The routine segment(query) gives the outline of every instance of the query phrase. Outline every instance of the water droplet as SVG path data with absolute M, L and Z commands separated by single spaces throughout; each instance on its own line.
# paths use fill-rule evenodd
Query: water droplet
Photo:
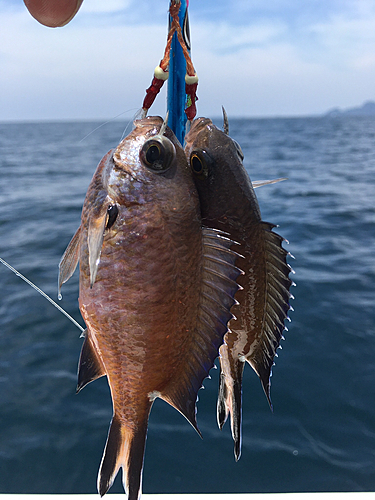
M 58 299 L 59 301 L 62 300 L 62 294 L 60 293 L 58 293 Z

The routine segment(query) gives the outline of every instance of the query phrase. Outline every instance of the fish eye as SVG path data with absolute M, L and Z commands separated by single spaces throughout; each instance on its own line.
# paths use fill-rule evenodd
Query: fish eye
M 197 154 L 193 154 L 191 157 L 191 167 L 194 173 L 198 175 L 202 174 L 203 172 L 203 163 L 202 161 Z
M 146 152 L 145 154 L 145 158 L 148 164 L 151 165 L 156 162 L 160 161 L 162 154 L 162 152 L 160 146 L 155 144 L 153 144 L 148 147 Z
M 212 161 L 211 158 L 207 152 L 203 150 L 198 151 L 193 151 L 190 157 L 190 164 L 193 174 L 200 179 L 204 179 L 208 177 L 209 171 L 209 165 Z
M 167 138 L 163 136 L 155 136 L 145 142 L 140 152 L 140 159 L 145 166 L 156 173 L 163 173 L 169 169 L 176 155 L 175 148 L 172 142 Z

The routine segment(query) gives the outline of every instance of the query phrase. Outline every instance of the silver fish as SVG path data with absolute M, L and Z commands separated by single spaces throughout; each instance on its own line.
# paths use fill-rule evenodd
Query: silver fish
M 230 412 L 235 457 L 237 461 L 241 453 L 241 431 L 242 379 L 245 362 L 248 362 L 259 376 L 265 393 L 271 407 L 270 388 L 270 376 L 276 350 L 279 346 L 284 328 L 284 320 L 288 317 L 291 281 L 289 275 L 291 269 L 286 260 L 288 253 L 282 246 L 283 238 L 273 231 L 274 225 L 262 221 L 259 207 L 252 183 L 243 165 L 243 154 L 240 146 L 226 134 L 213 125 L 212 121 L 206 118 L 199 118 L 194 121 L 186 138 L 185 152 L 190 163 L 200 200 L 202 224 L 207 227 L 227 231 L 229 237 L 242 245 L 236 249 L 243 257 L 238 265 L 246 273 L 238 278 L 238 282 L 241 286 L 235 297 L 239 304 L 231 309 L 236 318 L 231 320 L 229 324 L 230 331 L 225 335 L 225 343 L 220 349 L 220 361 L 221 369 L 217 411 L 218 425 L 222 428 Z

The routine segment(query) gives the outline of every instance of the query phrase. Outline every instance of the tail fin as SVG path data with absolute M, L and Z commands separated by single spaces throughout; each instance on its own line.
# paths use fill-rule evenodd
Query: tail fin
M 139 423 L 134 429 L 127 428 L 121 421 L 119 417 L 115 414 L 112 420 L 109 431 L 106 445 L 99 471 L 97 485 L 100 496 L 104 496 L 112 485 L 121 466 L 123 470 L 123 484 L 129 500 L 138 500 L 141 494 L 142 472 L 148 420 L 148 412 L 144 421 Z
M 231 430 L 234 443 L 234 450 L 235 460 L 238 461 L 241 455 L 242 433 L 242 380 L 244 367 L 245 363 L 239 360 L 232 360 L 227 351 L 227 346 L 223 345 L 220 349 L 220 358 L 221 370 L 219 382 L 219 389 L 217 405 L 217 418 L 219 427 L 221 430 L 227 419 L 229 412 L 231 415 Z

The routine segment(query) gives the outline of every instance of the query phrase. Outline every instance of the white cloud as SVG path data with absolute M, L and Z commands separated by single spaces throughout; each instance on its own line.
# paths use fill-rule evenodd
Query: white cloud
M 3 27 L 0 33 L 0 62 L 5 78 L 0 79 L 0 119 L 41 118 L 54 117 L 71 118 L 80 118 L 111 117 L 129 108 L 140 108 L 145 94 L 145 90 L 150 84 L 154 69 L 163 55 L 167 28 L 154 26 L 123 27 L 115 26 L 108 27 L 82 28 L 73 23 L 61 29 L 48 29 L 39 25 L 25 12 L 6 16 L 2 14 L 0 22 Z M 150 38 L 154 41 L 151 45 Z
M 339 64 L 344 65 L 348 65 L 366 53 L 374 53 L 375 45 L 375 12 L 359 17 L 357 16 L 349 17 L 341 15 L 337 15 L 323 23 L 323 22 L 311 26 L 309 30 L 315 41 L 323 59 L 335 57 Z
M 209 50 L 214 53 L 222 53 L 235 52 L 251 46 L 262 46 L 271 44 L 282 37 L 286 33 L 287 29 L 285 25 L 279 22 L 270 23 L 266 20 L 260 21 L 256 24 L 243 26 L 234 26 L 229 24 L 223 20 L 219 23 L 198 23 L 193 26 L 192 37 L 193 49 L 195 52 L 204 46 L 204 50 Z
M 282 115 L 318 113 L 335 106 L 347 107 L 375 98 L 374 82 L 375 78 L 375 11 L 365 2 L 359 2 L 360 8 L 340 12 L 302 26 L 292 26 L 282 19 L 263 18 L 246 25 L 243 17 L 236 26 L 224 18 L 217 22 L 202 22 L 192 15 L 191 31 L 193 60 L 200 79 L 198 110 L 200 114 L 219 115 L 222 103 L 231 115 Z M 120 22 L 125 10 L 134 11 L 130 0 L 109 0 L 104 14 L 98 0 L 85 0 L 85 6 L 91 3 L 89 16 L 82 11 L 79 18 L 62 29 L 49 29 L 39 25 L 25 10 L 0 10 L 0 64 L 3 78 L 0 79 L 0 119 L 45 118 L 108 118 L 125 110 L 141 107 L 145 92 L 151 81 L 153 70 L 162 57 L 166 40 L 166 16 L 162 15 L 159 25 L 155 20 L 132 25 L 128 20 Z M 165 95 L 158 97 L 152 112 L 162 115 L 165 111 Z M 89 22 L 87 18 L 102 20 L 117 10 L 122 14 L 113 16 L 116 22 Z
M 246 115 L 305 114 L 319 113 L 337 105 L 346 107 L 359 104 L 366 100 L 375 98 L 374 80 L 375 76 L 375 15 L 367 9 L 365 16 L 362 11 L 337 14 L 322 21 L 296 29 L 280 22 L 257 24 L 256 29 L 224 25 L 228 35 L 222 38 L 222 29 L 204 24 L 193 27 L 193 55 L 201 80 L 199 93 L 203 107 L 208 108 L 214 104 L 217 110 L 220 104 L 229 102 L 234 113 Z M 218 51 L 214 48 L 226 42 L 230 50 Z M 253 32 L 253 39 L 249 33 Z
M 103 13 L 116 12 L 127 9 L 131 4 L 133 0 L 87 0 L 82 3 L 81 12 L 82 14 L 89 13 Z

